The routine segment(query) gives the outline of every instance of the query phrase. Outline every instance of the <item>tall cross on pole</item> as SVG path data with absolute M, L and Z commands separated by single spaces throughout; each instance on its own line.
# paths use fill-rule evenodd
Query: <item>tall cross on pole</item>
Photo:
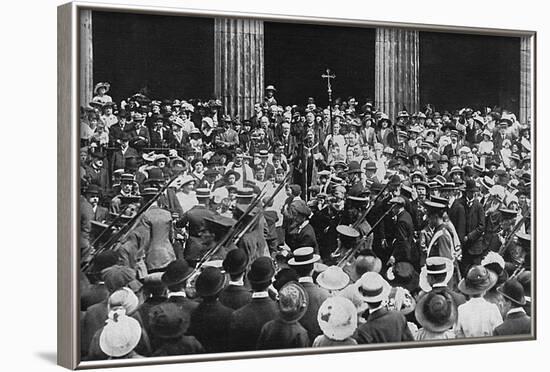
M 335 79 L 336 77 L 335 75 L 331 73 L 329 68 L 326 68 L 326 73 L 321 75 L 322 79 L 327 79 L 327 89 L 329 105 L 329 119 L 330 121 L 331 137 L 333 133 L 332 110 L 332 94 L 331 79 Z

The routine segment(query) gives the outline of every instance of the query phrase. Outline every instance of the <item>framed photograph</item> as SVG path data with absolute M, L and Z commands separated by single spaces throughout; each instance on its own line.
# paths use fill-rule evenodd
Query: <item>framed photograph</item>
M 126 6 L 73 2 L 58 7 L 58 364 L 73 369 L 249 358 L 527 340 L 536 339 L 536 198 L 535 31 L 473 28 L 339 19 Z

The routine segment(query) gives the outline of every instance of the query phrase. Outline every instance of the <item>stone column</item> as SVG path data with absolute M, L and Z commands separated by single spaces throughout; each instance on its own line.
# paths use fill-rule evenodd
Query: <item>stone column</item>
M 241 120 L 252 117 L 254 104 L 263 100 L 264 92 L 264 23 L 260 20 L 247 19 L 215 18 L 215 95 L 222 100 L 224 111 L 233 117 L 238 116 Z
M 92 32 L 92 11 L 83 9 L 80 12 L 80 90 L 80 105 L 86 107 L 93 98 L 93 55 Z
M 411 113 L 419 110 L 419 31 L 393 28 L 376 28 L 375 58 L 375 99 L 377 108 L 388 115 L 394 121 L 397 114 L 404 107 Z
M 531 54 L 532 46 L 532 37 L 526 36 L 521 37 L 520 58 L 520 106 L 519 119 L 520 123 L 525 124 L 532 120 L 532 102 L 531 98 L 532 90 L 532 58 Z

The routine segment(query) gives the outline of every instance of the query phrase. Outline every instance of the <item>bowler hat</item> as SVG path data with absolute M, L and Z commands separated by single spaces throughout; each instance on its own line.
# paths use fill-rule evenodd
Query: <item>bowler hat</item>
M 178 259 L 168 264 L 165 271 L 162 275 L 161 279 L 164 284 L 169 287 L 175 285 L 179 284 L 183 282 L 191 276 L 193 269 L 189 265 L 186 260 Z
M 389 268 L 386 274 L 390 284 L 394 287 L 398 286 L 406 289 L 411 292 L 414 292 L 418 287 L 419 279 L 419 275 L 415 270 L 412 264 L 408 262 L 397 262 L 395 265 Z
M 200 275 L 198 277 L 195 284 L 196 291 L 199 296 L 204 297 L 213 296 L 219 293 L 223 288 L 225 284 L 225 277 L 221 271 L 215 267 L 209 266 L 204 268 Z
M 181 311 L 180 307 L 176 304 L 171 302 L 167 302 L 154 306 L 149 313 L 150 325 L 151 333 L 156 337 L 163 339 L 167 339 L 178 338 L 186 332 L 189 325 L 190 319 L 189 312 Z
M 511 301 L 515 304 L 522 306 L 526 304 L 526 300 L 524 294 L 524 289 L 521 283 L 516 279 L 509 279 L 501 286 L 496 289 L 501 294 L 507 299 Z
M 124 287 L 128 287 L 135 292 L 139 290 L 142 286 L 140 282 L 136 280 L 136 271 L 126 266 L 114 265 L 107 268 L 102 271 L 102 278 L 106 286 L 110 293 L 112 293 L 119 289 Z
M 260 284 L 264 283 L 267 284 L 271 283 L 272 278 L 275 273 L 275 270 L 273 262 L 270 257 L 258 257 L 252 264 L 250 270 L 247 275 L 248 280 L 253 284 Z
M 463 293 L 469 295 L 475 295 L 480 294 L 488 290 L 494 286 L 497 281 L 497 274 L 480 265 L 476 265 L 471 268 L 468 272 L 465 278 L 460 281 L 458 285 L 458 289 Z
M 237 248 L 232 250 L 228 252 L 223 262 L 223 268 L 228 274 L 233 275 L 239 274 L 245 271 L 248 263 L 248 257 L 246 252 L 242 249 Z
M 279 298 L 278 305 L 280 316 L 284 320 L 290 322 L 297 321 L 302 318 L 307 310 L 309 301 L 307 293 L 302 286 L 295 282 L 289 282 L 282 287 L 278 292 Z

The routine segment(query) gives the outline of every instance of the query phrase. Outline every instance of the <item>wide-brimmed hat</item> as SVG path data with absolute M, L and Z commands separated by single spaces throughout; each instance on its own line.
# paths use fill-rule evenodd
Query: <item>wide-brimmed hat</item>
M 111 357 L 120 357 L 126 355 L 132 351 L 138 344 L 142 334 L 142 330 L 139 322 L 132 317 L 126 315 L 123 309 L 119 309 L 109 313 L 106 324 L 101 332 L 99 339 L 99 345 L 101 350 L 107 355 Z
M 158 338 L 167 339 L 178 338 L 186 332 L 188 328 L 190 320 L 190 316 L 189 312 L 181 311 L 181 309 L 176 303 L 166 302 L 155 306 L 149 311 L 150 327 L 152 335 Z
M 271 283 L 272 278 L 275 273 L 274 263 L 270 257 L 258 257 L 252 264 L 250 270 L 247 275 L 248 280 L 253 284 Z
M 494 286 L 497 281 L 497 274 L 480 265 L 471 267 L 466 276 L 466 277 L 461 280 L 458 285 L 458 289 L 463 293 L 469 295 L 477 295 L 482 293 L 490 289 Z
M 356 308 L 350 300 L 344 297 L 338 296 L 327 298 L 321 305 L 318 310 L 317 319 L 319 326 L 327 338 L 334 340 L 343 340 L 353 335 L 357 327 L 357 313 Z
M 193 270 L 189 265 L 186 260 L 178 259 L 168 264 L 165 271 L 162 275 L 161 279 L 164 284 L 168 287 L 179 284 L 183 282 L 190 277 L 193 272 Z
M 348 166 L 348 168 L 346 172 L 349 174 L 357 173 L 361 173 L 362 171 L 360 164 L 356 161 L 351 161 Z
M 225 277 L 219 268 L 209 266 L 209 267 L 204 268 L 200 275 L 198 277 L 195 284 L 196 291 L 199 296 L 213 296 L 220 292 L 223 288 L 225 284 Z
M 238 181 L 241 177 L 240 173 L 237 172 L 233 170 L 228 170 L 224 175 L 224 180 L 228 181 L 227 180 L 231 174 L 235 176 L 235 181 Z
M 272 85 L 268 85 L 265 89 L 267 91 L 269 90 L 276 91 L 278 90 Z
M 516 279 L 509 279 L 501 286 L 496 289 L 501 294 L 507 299 L 513 302 L 514 304 L 522 306 L 526 304 L 526 299 L 524 293 L 524 289 L 521 283 Z
M 292 266 L 297 266 L 315 263 L 315 262 L 319 261 L 320 257 L 319 255 L 314 253 L 314 247 L 302 247 L 296 249 L 293 253 L 293 257 L 287 263 Z
M 382 301 L 387 299 L 391 290 L 391 286 L 380 274 L 372 272 L 367 272 L 361 277 L 357 283 L 357 288 L 360 294 L 363 298 L 364 302 L 373 303 Z
M 307 310 L 309 302 L 308 294 L 307 293 L 302 286 L 295 282 L 288 282 L 278 291 L 279 300 L 278 301 L 278 305 L 280 316 L 283 320 L 290 322 L 297 321 L 302 318 Z
M 416 302 L 412 295 L 410 294 L 409 290 L 400 286 L 392 287 L 390 293 L 388 297 L 387 308 L 391 311 L 395 311 L 399 312 L 404 315 L 407 315 L 414 311 L 416 306 Z
M 248 263 L 248 257 L 246 252 L 242 249 L 236 249 L 230 250 L 223 261 L 223 268 L 228 274 L 233 275 L 239 274 L 245 271 Z
M 360 234 L 357 230 L 351 226 L 345 225 L 339 225 L 336 227 L 336 231 L 341 235 L 348 238 L 357 238 L 361 235 Z
M 317 283 L 320 286 L 328 290 L 335 291 L 341 290 L 349 284 L 350 280 L 349 276 L 338 266 L 330 266 L 324 271 L 318 275 L 316 279 Z
M 445 291 L 433 291 L 427 293 L 418 300 L 415 310 L 415 316 L 417 320 L 423 328 L 429 331 L 439 333 L 452 328 L 456 321 L 457 317 L 457 307 L 451 295 Z
M 106 82 L 100 82 L 96 84 L 94 88 L 94 94 L 97 94 L 100 87 L 101 88 L 105 88 L 105 93 L 109 91 L 110 87 L 110 83 Z

